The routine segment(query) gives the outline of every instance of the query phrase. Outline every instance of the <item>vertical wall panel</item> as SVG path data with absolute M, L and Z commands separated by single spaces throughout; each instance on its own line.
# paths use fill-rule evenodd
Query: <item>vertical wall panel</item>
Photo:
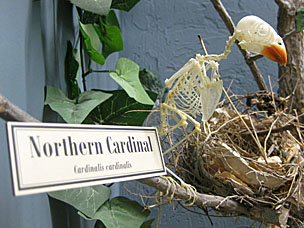
M 0 18 L 1 22 L 0 27 L 1 31 L 0 36 L 0 92 L 7 97 L 13 102 L 36 117 L 41 119 L 42 111 L 41 105 L 43 100 L 41 93 L 44 84 L 43 65 L 41 49 L 41 43 L 39 27 L 39 2 L 32 2 L 32 0 L 24 0 L 20 1 L 0 1 Z M 51 228 L 50 214 L 48 204 L 48 200 L 46 194 L 39 194 L 31 196 L 15 197 L 13 196 L 6 137 L 5 122 L 1 120 L 0 123 L 0 217 L 0 227 L 15 228 Z M 37 46 L 33 45 L 37 41 Z

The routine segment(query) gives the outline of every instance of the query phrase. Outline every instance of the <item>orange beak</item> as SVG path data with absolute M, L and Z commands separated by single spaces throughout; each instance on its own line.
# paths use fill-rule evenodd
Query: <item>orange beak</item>
M 270 46 L 265 46 L 261 53 L 261 54 L 269 59 L 282 65 L 286 65 L 287 61 L 287 53 L 285 48 L 284 45 L 273 44 Z

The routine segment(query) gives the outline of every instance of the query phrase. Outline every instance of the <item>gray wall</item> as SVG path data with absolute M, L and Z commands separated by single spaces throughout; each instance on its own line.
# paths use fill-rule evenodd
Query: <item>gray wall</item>
M 121 12 L 121 23 L 123 31 L 124 43 L 124 50 L 121 55 L 127 57 L 138 63 L 141 67 L 145 67 L 158 74 L 164 79 L 169 77 L 187 62 L 190 58 L 195 57 L 195 53 L 203 53 L 200 43 L 197 37 L 198 33 L 202 35 L 208 52 L 218 54 L 222 53 L 224 49 L 229 36 L 228 30 L 209 0 L 142 0 L 129 13 Z M 227 87 L 233 78 L 234 81 L 232 88 L 235 93 L 243 93 L 244 89 L 254 93 L 258 89 L 238 48 L 234 45 L 228 59 L 220 62 L 220 73 Z M 244 16 L 252 14 L 259 16 L 276 28 L 276 23 L 277 7 L 274 0 L 224 0 L 222 1 L 235 24 Z M 274 82 L 277 77 L 277 64 L 265 59 L 260 59 L 257 63 L 266 79 L 270 75 Z
M 67 40 L 73 41 L 74 34 L 73 13 L 72 8 L 68 1 L 64 0 L 16 0 L 6 1 L 0 1 L 0 19 L 2 22 L 0 26 L 1 31 L 0 36 L 0 65 L 1 75 L 0 92 L 15 104 L 25 110 L 38 119 L 42 120 L 43 112 L 47 112 L 45 121 L 58 121 L 57 116 L 49 115 L 48 110 L 43 110 L 44 94 L 44 85 L 50 85 L 57 86 L 64 90 L 64 60 Z M 35 228 L 41 227 L 45 228 L 52 227 L 51 217 L 48 198 L 46 194 L 38 194 L 31 196 L 14 197 L 13 195 L 6 137 L 5 122 L 0 119 L 0 129 L 1 133 L 0 144 L 0 227 L 11 228 Z M 53 210 L 57 211 L 55 223 L 62 225 L 66 228 L 80 228 L 93 227 L 94 223 L 85 221 L 78 216 L 75 212 L 65 205 L 51 200 Z M 115 83 L 111 81 L 105 81 L 103 77 L 95 75 L 88 80 L 88 88 L 113 88 Z M 111 55 L 111 61 L 105 66 L 113 69 L 119 54 Z M 119 186 L 113 189 L 114 194 L 118 194 L 119 190 Z
M 0 92 L 9 98 L 13 102 L 37 118 L 42 120 L 43 90 L 45 83 L 64 87 L 62 79 L 62 67 L 66 44 L 66 39 L 71 39 L 74 32 L 71 19 L 72 10 L 66 5 L 65 0 L 43 0 L 39 1 L 25 0 L 1 0 L 0 5 L 1 32 L 0 37 L 0 65 L 1 75 Z M 141 66 L 159 74 L 163 79 L 168 78 L 197 53 L 203 53 L 196 35 L 202 34 L 209 53 L 221 53 L 229 36 L 227 29 L 210 2 L 206 0 L 141 0 L 130 13 L 121 12 L 120 17 L 124 40 L 124 51 L 120 54 L 113 55 L 107 68 L 113 68 L 118 57 L 123 56 L 132 59 Z M 5 128 L 5 122 L 0 120 L 1 139 L 0 152 L 0 227 L 7 228 L 22 228 L 51 227 L 49 204 L 45 193 L 31 196 L 13 197 L 12 193 Z M 256 91 L 257 87 L 239 51 L 234 46 L 228 59 L 221 62 L 220 71 L 226 86 L 234 79 L 233 88 L 234 93 L 241 93 L 245 90 L 252 92 Z M 254 14 L 263 18 L 275 27 L 277 8 L 274 1 L 254 0 L 222 0 L 235 23 L 245 15 Z M 188 213 L 179 206 L 173 210 L 171 205 L 162 209 L 162 227 L 212 227 L 206 217 Z M 215 227 L 247 227 L 253 222 L 243 219 L 238 223 L 233 219 L 214 219 Z M 258 63 L 262 70 L 264 76 L 271 75 L 273 82 L 277 76 L 277 64 L 261 58 Z M 89 83 L 89 87 L 116 88 L 112 81 L 104 81 L 105 76 L 94 75 Z M 151 217 L 156 218 L 158 212 L 154 209 Z M 121 194 L 128 195 L 125 190 L 121 189 Z M 136 186 L 143 189 L 147 187 Z M 83 223 L 81 227 L 87 226 Z
M 18 1 L 14 0 L 12 1 L 0 1 L 0 19 L 2 22 L 0 26 L 0 48 L 1 52 L 0 57 L 0 92 L 7 97 L 13 102 L 37 118 L 41 119 L 42 115 L 44 76 L 41 48 L 40 27 L 39 15 L 40 11 L 38 7 L 40 2 L 32 4 L 32 0 L 24 0 Z M 48 203 L 46 194 L 41 194 L 24 197 L 13 197 L 11 179 L 9 168 L 9 160 L 6 139 L 5 122 L 1 120 L 0 125 L 1 132 L 0 155 L 0 227 L 10 228 L 25 227 L 43 227 L 47 228 L 51 227 Z

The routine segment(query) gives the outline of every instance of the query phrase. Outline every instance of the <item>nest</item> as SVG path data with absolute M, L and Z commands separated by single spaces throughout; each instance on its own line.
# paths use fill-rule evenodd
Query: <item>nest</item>
M 304 206 L 304 193 L 302 173 L 304 162 L 302 151 L 303 147 L 302 125 L 297 114 L 287 114 L 285 108 L 285 99 L 275 97 L 270 93 L 266 92 L 247 96 L 247 102 L 234 104 L 227 102 L 217 109 L 212 117 L 204 127 L 201 134 L 190 138 L 179 148 L 171 152 L 168 158 L 169 163 L 184 180 L 195 187 L 198 192 L 227 197 L 233 197 L 248 206 L 257 205 L 269 206 L 275 210 L 281 207 L 293 207 L 298 209 Z

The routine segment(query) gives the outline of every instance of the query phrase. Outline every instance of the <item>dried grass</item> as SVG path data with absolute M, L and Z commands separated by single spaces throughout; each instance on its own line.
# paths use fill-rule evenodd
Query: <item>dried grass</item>
M 300 122 L 297 113 L 291 114 L 286 113 L 286 100 L 282 98 L 276 98 L 270 91 L 242 97 L 233 95 L 227 100 L 223 101 L 221 107 L 216 110 L 212 118 L 202 128 L 202 133 L 192 137 L 187 141 L 168 154 L 168 167 L 174 167 L 177 173 L 189 184 L 193 185 L 198 192 L 212 194 L 226 197 L 233 196 L 246 205 L 258 205 L 269 206 L 274 209 L 292 204 L 298 208 L 304 205 L 304 194 L 302 172 L 304 163 L 303 156 L 303 139 L 302 131 L 304 127 Z M 184 137 L 187 133 L 187 129 L 178 132 L 174 132 L 163 139 L 163 146 L 165 150 L 171 147 L 177 141 Z

